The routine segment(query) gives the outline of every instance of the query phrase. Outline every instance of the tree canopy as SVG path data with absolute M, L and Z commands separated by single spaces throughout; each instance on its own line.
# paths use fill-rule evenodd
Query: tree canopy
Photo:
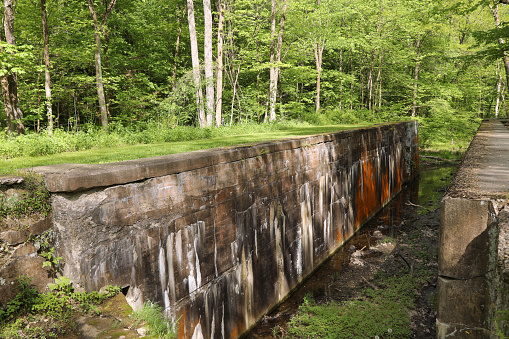
M 5 111 L 0 114 L 1 127 L 14 135 L 12 122 L 17 121 L 32 133 L 54 128 L 77 130 L 84 126 L 131 125 L 155 120 L 171 128 L 178 125 L 204 126 L 221 125 L 250 121 L 261 122 L 271 119 L 295 119 L 318 123 L 326 121 L 334 122 L 385 121 L 411 117 L 424 120 L 426 127 L 438 126 L 448 133 L 475 119 L 509 113 L 506 106 L 509 38 L 508 1 L 504 0 L 425 0 L 421 1 L 399 0 L 206 0 L 202 2 L 190 0 L 17 0 L 12 3 L 12 14 L 8 14 L 7 1 L 3 1 L 4 22 L 12 22 L 12 32 L 2 31 L 0 35 L 0 72 Z M 6 89 L 8 77 L 17 81 L 17 99 L 22 118 L 9 113 Z M 190 24 L 192 4 L 195 37 Z M 10 33 L 15 37 L 15 44 L 8 41 Z M 197 43 L 197 50 L 191 46 L 194 38 Z M 197 94 L 206 96 L 197 101 Z M 44 86 L 50 81 L 50 91 Z

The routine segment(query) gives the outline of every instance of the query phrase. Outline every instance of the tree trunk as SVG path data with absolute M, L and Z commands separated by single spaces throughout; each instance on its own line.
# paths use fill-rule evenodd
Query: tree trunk
M 183 18 L 186 12 L 186 5 L 184 5 L 184 8 L 182 12 L 182 16 L 177 19 L 179 23 L 179 26 L 175 45 L 174 64 L 172 74 L 172 91 L 175 91 L 176 87 L 176 73 L 178 62 L 178 55 L 180 43 L 180 38 L 182 31 L 182 26 Z
M 321 87 L 320 89 L 321 83 L 321 78 L 322 64 L 323 58 L 324 42 L 320 42 L 322 43 L 315 43 L 314 48 L 315 64 L 317 72 L 316 88 L 315 107 L 315 111 L 317 114 L 320 110 L 320 103 Z
M 215 119 L 216 126 L 218 127 L 222 125 L 222 104 L 223 82 L 223 33 L 224 11 L 224 7 L 222 1 L 218 0 L 217 6 L 218 6 L 219 17 L 218 26 L 217 49 L 217 60 L 216 83 L 216 88 L 217 98 L 216 102 Z
M 382 70 L 383 54 L 380 55 L 379 68 L 377 80 L 379 84 L 379 91 L 378 104 L 378 108 L 379 114 L 380 114 L 382 103 Z
M 41 0 L 41 11 L 42 23 L 44 42 L 44 46 L 43 51 L 45 67 L 45 85 L 46 107 L 48 123 L 47 131 L 50 136 L 53 134 L 53 119 L 52 110 L 51 87 L 50 68 L 49 45 L 49 33 L 47 23 L 46 0 Z
M 275 62 L 275 49 L 276 17 L 276 8 L 277 4 L 276 0 L 271 0 L 271 18 L 270 16 L 271 23 L 270 48 L 270 67 L 269 72 L 270 76 L 269 85 L 269 91 L 267 103 L 268 103 L 270 114 L 269 120 L 271 121 L 275 120 L 275 102 L 277 86 L 275 73 L 276 69 L 274 62 Z M 267 118 L 267 111 L 264 118 L 265 122 Z
M 368 110 L 371 111 L 372 109 L 373 102 L 374 86 L 374 82 L 373 77 L 375 62 L 375 52 L 373 52 L 372 57 L 371 63 L 368 76 L 368 85 L 367 83 L 368 89 Z
M 270 87 L 270 114 L 269 121 L 273 121 L 276 120 L 276 111 L 277 89 L 277 85 L 279 73 L 279 64 L 281 61 L 281 51 L 283 47 L 283 35 L 285 26 L 286 10 L 286 0 L 283 0 L 283 7 L 279 24 L 279 32 L 277 40 L 277 45 L 275 49 L 275 57 L 271 50 L 271 60 Z M 272 0 L 271 19 L 271 39 L 275 36 L 276 15 L 276 1 Z M 275 40 L 271 40 L 271 46 L 272 48 L 273 41 Z
M 340 49 L 339 54 L 339 70 L 340 74 L 339 81 L 339 108 L 341 111 L 342 107 L 342 96 L 343 92 L 342 85 L 342 81 L 343 63 L 343 49 Z
M 193 73 L 193 78 L 196 94 L 196 99 L 198 115 L 198 122 L 200 127 L 206 127 L 206 120 L 204 108 L 202 103 L 203 101 L 203 96 L 201 86 L 201 74 L 199 60 L 198 50 L 196 29 L 194 13 L 194 7 L 193 0 L 187 0 L 188 18 L 189 29 L 191 46 L 191 50 Z
M 93 20 L 94 26 L 94 38 L 96 47 L 94 55 L 95 60 L 96 76 L 96 83 L 98 96 L 100 115 L 101 126 L 106 129 L 108 125 L 108 113 L 106 103 L 104 88 L 104 84 L 102 72 L 101 57 L 101 31 L 103 31 L 105 24 L 115 5 L 116 0 L 112 0 L 108 6 L 104 14 L 101 22 L 99 23 L 96 11 L 94 5 L 93 0 L 87 0 L 90 12 Z
M 12 136 L 15 132 L 18 134 L 24 134 L 25 128 L 22 122 L 23 115 L 19 106 L 17 88 L 17 77 L 15 73 L 11 72 L 1 77 L 1 83 L 4 102 L 4 106 L 6 114 L 7 129 L 7 133 Z M 16 45 L 13 29 L 14 23 L 14 13 L 12 0 L 4 0 L 4 26 L 6 42 L 11 45 Z
M 502 3 L 506 3 L 507 2 L 497 1 L 499 2 L 495 1 L 493 5 L 490 4 L 489 7 L 491 9 L 496 25 L 496 27 L 500 29 L 501 28 L 501 24 L 499 15 L 499 11 L 498 2 Z M 503 58 L 504 66 L 506 73 L 506 83 L 508 87 L 509 85 L 509 55 L 507 51 L 504 51 L 504 56 Z M 499 38 L 499 42 L 500 44 L 504 44 L 505 42 L 503 38 Z
M 496 91 L 497 91 L 495 107 L 495 118 L 498 118 L 500 103 L 501 90 L 502 80 L 502 76 L 500 70 L 500 65 L 498 59 L 497 61 L 497 69 L 496 67 L 497 80 Z
M 419 74 L 420 60 L 420 50 L 421 38 L 421 34 L 418 34 L 418 35 L 417 39 L 415 43 L 416 51 L 416 62 L 414 70 L 414 79 L 413 100 L 412 111 L 411 116 L 415 118 L 417 111 L 418 87 Z
M 213 122 L 213 114 L 215 109 L 214 82 L 213 66 L 212 51 L 213 47 L 212 40 L 212 17 L 211 4 L 210 0 L 203 0 L 204 14 L 204 63 L 205 75 L 206 97 L 206 126 L 212 126 Z
M 353 82 L 351 80 L 350 85 L 350 110 L 353 110 L 354 86 Z M 351 49 L 350 58 L 350 71 L 352 74 L 354 73 L 353 68 L 353 49 Z

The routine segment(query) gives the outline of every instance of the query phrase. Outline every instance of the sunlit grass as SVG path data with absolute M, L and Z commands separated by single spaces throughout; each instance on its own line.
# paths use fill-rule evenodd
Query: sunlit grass
M 315 126 L 298 126 L 276 131 L 238 135 L 230 135 L 219 137 L 189 141 L 131 145 L 118 146 L 103 148 L 95 148 L 82 151 L 70 152 L 41 156 L 26 156 L 9 159 L 0 159 L 0 174 L 7 174 L 14 173 L 20 169 L 49 165 L 68 163 L 95 164 L 116 162 L 164 155 L 173 154 L 220 147 L 227 147 L 235 145 L 253 143 L 271 140 L 300 137 L 307 135 L 326 133 L 369 126 L 372 124 L 359 124 L 357 125 L 337 125 Z

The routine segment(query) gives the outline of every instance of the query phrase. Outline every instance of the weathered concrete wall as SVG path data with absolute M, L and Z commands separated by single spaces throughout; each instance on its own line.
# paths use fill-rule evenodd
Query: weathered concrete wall
M 509 208 L 506 204 L 509 191 L 509 131 L 499 120 L 488 120 L 483 122 L 468 151 L 450 187 L 441 204 L 439 259 L 437 338 L 498 338 L 494 320 L 497 316 L 497 311 L 509 309 L 509 280 L 506 275 L 509 270 L 508 254 L 509 250 Z M 500 330 L 507 335 L 507 324 L 497 322 Z
M 128 297 L 131 304 L 138 306 L 149 299 L 165 307 L 171 316 L 178 320 L 179 336 L 183 338 L 237 338 L 260 318 L 345 241 L 400 190 L 403 184 L 415 175 L 418 164 L 417 123 L 405 122 L 331 134 L 231 148 L 218 149 L 105 165 L 66 165 L 37 168 L 37 172 L 44 174 L 48 188 L 53 192 L 53 223 L 57 238 L 57 249 L 65 264 L 63 273 L 75 283 L 89 290 L 96 290 L 108 284 L 130 286 Z

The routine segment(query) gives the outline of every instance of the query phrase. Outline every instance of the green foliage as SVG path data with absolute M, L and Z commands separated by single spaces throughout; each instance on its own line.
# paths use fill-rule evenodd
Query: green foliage
M 320 1 L 299 0 L 288 3 L 278 90 L 277 111 L 279 119 L 289 118 L 319 124 L 391 121 L 409 118 L 415 104 L 417 118 L 430 118 L 438 108 L 455 125 L 441 128 L 440 139 L 455 139 L 464 132 L 460 122 L 493 115 L 498 69 L 495 60 L 501 57 L 505 47 L 496 40 L 506 35 L 508 28 L 505 22 L 497 29 L 486 3 L 470 6 L 458 0 L 444 1 L 428 0 L 420 2 L 359 0 Z M 180 126 L 196 126 L 197 105 L 192 77 L 189 33 L 183 3 L 173 0 L 149 0 L 140 3 L 124 2 L 116 4 L 102 32 L 104 79 L 109 115 L 116 131 L 127 126 L 133 142 L 181 140 L 172 133 L 140 132 L 137 124 L 151 126 L 153 121 L 170 129 Z M 42 133 L 17 140 L 0 140 L 0 156 L 8 157 L 44 155 L 127 143 L 123 133 L 100 137 L 88 128 L 99 123 L 97 92 L 95 81 L 93 25 L 87 6 L 75 1 L 62 6 L 60 1 L 47 0 L 50 43 L 53 114 L 57 131 L 52 139 Z M 239 0 L 229 4 L 225 10 L 223 124 L 262 122 L 267 112 L 271 42 L 270 22 L 271 6 L 264 0 Z M 48 124 L 44 104 L 44 69 L 41 65 L 42 38 L 39 4 L 32 1 L 21 0 L 16 3 L 15 31 L 17 46 L 0 43 L 0 73 L 13 72 L 17 73 L 20 104 L 27 130 L 41 133 Z M 321 112 L 314 111 L 317 88 L 317 62 L 315 53 L 318 46 L 323 47 L 321 66 Z M 203 8 L 196 6 L 197 30 L 201 44 L 203 28 Z M 500 18 L 507 17 L 507 6 L 500 5 Z M 457 125 L 453 120 L 458 111 L 464 116 Z M 441 127 L 448 119 L 436 118 L 441 122 L 427 128 Z M 276 12 L 276 22 L 282 18 L 282 9 L 280 5 Z M 0 125 L 5 126 L 5 116 L 0 114 Z M 97 4 L 99 13 L 104 13 L 104 6 Z M 68 136 L 58 131 L 74 132 Z M 191 132 L 184 130 L 180 133 L 185 136 Z M 414 74 L 418 64 L 420 74 Z
M 47 260 L 43 263 L 42 267 L 49 267 L 56 271 L 57 266 L 62 258 L 63 257 L 56 256 L 54 247 L 50 247 L 49 251 L 43 251 L 38 254 Z
M 149 334 L 157 336 L 159 338 L 170 339 L 177 338 L 176 327 L 176 323 L 171 322 L 165 317 L 163 308 L 154 303 L 150 301 L 146 301 L 141 310 L 137 311 L 133 314 L 134 318 L 139 322 L 146 322 L 149 328 Z
M 8 216 L 15 217 L 19 217 L 28 216 L 37 213 L 41 213 L 44 215 L 48 215 L 51 211 L 50 193 L 46 188 L 42 177 L 30 171 L 25 171 L 18 173 L 23 177 L 24 181 L 21 187 L 24 191 L 18 196 L 13 196 L 8 199 L 4 193 L 0 192 L 0 219 L 4 218 Z
M 497 338 L 502 339 L 507 339 L 506 332 L 503 330 L 507 328 L 507 327 L 509 323 L 509 311 L 502 311 L 498 310 L 496 314 L 497 315 L 495 319 L 494 320 L 495 327 L 495 331 Z
M 419 138 L 420 146 L 424 148 L 447 149 L 466 149 L 470 141 L 475 134 L 482 120 L 476 117 L 472 117 L 463 112 L 457 112 L 451 109 L 448 103 L 443 101 L 437 102 L 430 102 L 431 108 L 430 116 L 418 119 L 420 123 Z
M 19 278 L 17 282 L 17 290 L 18 292 L 14 299 L 8 302 L 6 308 L 0 310 L 0 324 L 4 323 L 8 321 L 12 321 L 16 317 L 21 316 L 32 311 L 33 307 L 39 302 L 39 294 L 35 288 L 30 285 L 31 279 L 25 276 Z
M 407 338 L 412 336 L 412 330 L 410 324 L 411 320 L 408 311 L 413 305 L 413 301 L 416 297 L 416 288 L 420 282 L 419 278 L 408 274 L 397 277 L 385 277 L 380 283 L 381 289 L 364 289 L 361 299 L 343 302 L 334 301 L 323 304 L 317 304 L 311 296 L 305 297 L 297 315 L 291 321 L 287 330 L 290 338 L 353 338 Z
M 97 305 L 120 292 L 120 286 L 108 286 L 105 293 L 93 292 L 89 293 L 83 292 L 75 292 L 70 280 L 66 277 L 62 276 L 49 285 L 49 293 L 39 293 L 34 287 L 30 285 L 31 281 L 29 277 L 22 277 L 18 279 L 18 294 L 7 305 L 4 309 L 0 309 L 0 338 L 56 338 L 59 333 L 64 333 L 66 328 L 73 323 L 73 312 L 79 311 L 98 315 Z

